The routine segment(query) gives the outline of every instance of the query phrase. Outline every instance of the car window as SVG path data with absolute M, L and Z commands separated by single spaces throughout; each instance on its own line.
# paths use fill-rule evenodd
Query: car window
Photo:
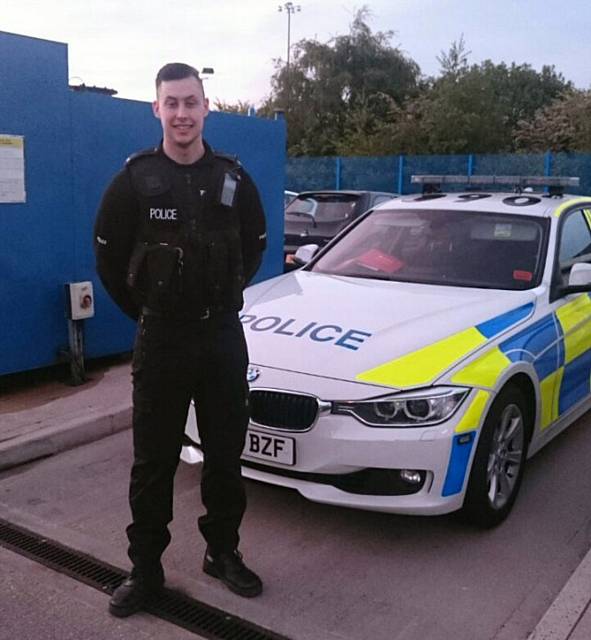
M 285 212 L 288 217 L 291 214 L 295 216 L 302 215 L 312 215 L 317 222 L 336 222 L 346 220 L 352 217 L 354 208 L 359 196 L 354 194 L 313 194 L 315 195 L 299 196 L 286 208 Z
M 422 283 L 520 290 L 536 286 L 541 277 L 547 222 L 536 218 L 492 213 L 419 210 L 378 210 L 368 215 L 316 262 L 310 267 L 312 271 L 342 275 Z
M 591 232 L 590 227 L 591 211 L 587 210 L 578 210 L 568 214 L 562 225 L 559 247 L 559 259 L 561 263 L 567 263 L 574 260 L 578 257 L 591 253 Z
M 293 214 L 297 215 L 299 214 L 314 215 L 317 205 L 316 201 L 313 198 L 297 197 L 292 200 L 286 208 L 285 211 L 286 214 Z

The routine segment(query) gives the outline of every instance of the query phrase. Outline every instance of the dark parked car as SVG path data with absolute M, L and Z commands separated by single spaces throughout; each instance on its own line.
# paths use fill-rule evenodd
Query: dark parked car
M 301 245 L 310 244 L 325 245 L 339 232 L 351 222 L 369 209 L 396 196 L 392 193 L 371 191 L 358 191 L 325 190 L 300 192 L 285 209 L 284 246 L 284 256 L 292 255 Z

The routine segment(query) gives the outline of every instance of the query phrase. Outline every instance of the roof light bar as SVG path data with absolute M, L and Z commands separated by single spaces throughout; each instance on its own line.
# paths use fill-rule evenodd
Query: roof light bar
M 522 187 L 531 186 L 566 187 L 578 187 L 580 184 L 580 177 L 529 176 L 511 175 L 504 176 L 488 175 L 411 175 L 411 183 L 416 184 L 435 184 L 440 185 L 449 184 L 476 185 L 509 185 Z

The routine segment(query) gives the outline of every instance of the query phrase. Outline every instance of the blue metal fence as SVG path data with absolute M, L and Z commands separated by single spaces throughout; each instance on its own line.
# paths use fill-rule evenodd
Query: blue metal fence
M 591 194 L 591 154 L 573 153 L 563 153 L 553 154 L 549 152 L 544 154 L 496 154 L 391 156 L 375 157 L 297 157 L 288 159 L 286 169 L 286 188 L 295 191 L 323 189 L 352 189 L 393 191 L 399 193 L 412 193 L 421 189 L 416 185 L 411 185 L 411 176 L 415 174 L 506 175 L 539 175 L 576 176 L 580 178 L 580 187 L 569 189 L 574 194 Z
M 26 203 L 0 203 L 0 375 L 50 365 L 57 362 L 59 351 L 68 346 L 64 283 L 89 280 L 94 283 L 96 317 L 85 321 L 86 357 L 96 357 L 131 349 L 134 326 L 115 306 L 102 288 L 95 271 L 92 243 L 92 228 L 101 194 L 112 177 L 132 152 L 159 143 L 161 131 L 148 103 L 114 98 L 101 93 L 75 92 L 68 89 L 67 45 L 8 33 L 0 32 L 0 135 L 24 136 Z M 283 203 L 285 148 L 285 122 L 211 112 L 206 123 L 205 136 L 215 148 L 237 154 L 259 187 L 268 222 L 268 247 L 257 278 L 261 279 L 283 272 Z

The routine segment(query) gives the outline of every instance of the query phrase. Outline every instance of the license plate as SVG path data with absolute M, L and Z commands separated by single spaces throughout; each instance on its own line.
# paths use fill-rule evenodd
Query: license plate
M 249 429 L 247 433 L 246 441 L 243 453 L 243 457 L 269 461 L 286 465 L 294 465 L 295 461 L 295 439 L 276 436 Z

